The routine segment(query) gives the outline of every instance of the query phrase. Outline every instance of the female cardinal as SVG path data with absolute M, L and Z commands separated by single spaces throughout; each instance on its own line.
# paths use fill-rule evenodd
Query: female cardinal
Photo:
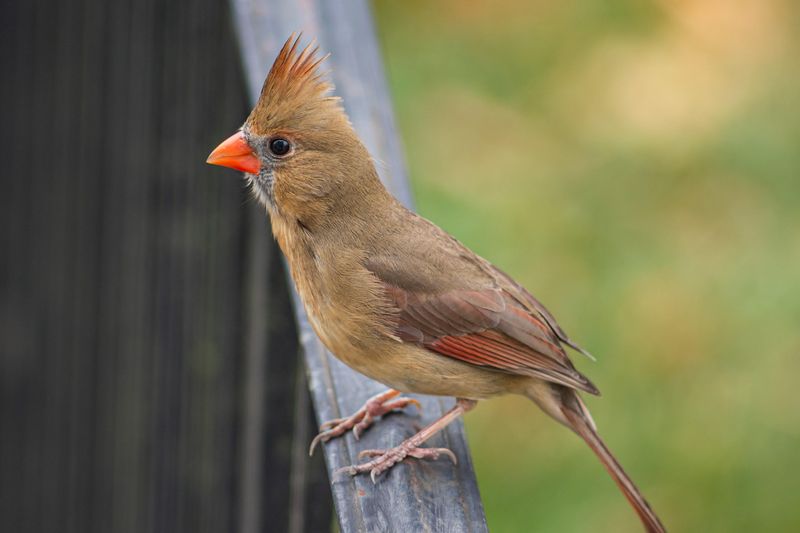
M 600 459 L 650 532 L 665 531 L 660 521 L 599 436 L 578 391 L 598 394 L 597 388 L 573 366 L 562 345 L 582 351 L 559 326 L 543 305 L 510 277 L 462 245 L 443 230 L 402 206 L 382 185 L 370 157 L 317 68 L 321 61 L 310 47 L 298 52 L 299 39 L 291 36 L 281 49 L 266 79 L 259 100 L 241 129 L 213 150 L 207 162 L 241 170 L 270 215 L 273 233 L 288 261 L 292 275 L 313 328 L 328 349 L 350 367 L 392 388 L 373 398 L 352 416 L 324 424 L 311 446 L 353 430 L 356 436 L 370 425 L 374 417 L 415 402 L 399 396 L 400 391 L 457 397 L 454 409 L 393 449 L 361 452 L 373 460 L 343 469 L 353 475 L 369 471 L 373 479 L 409 456 L 417 458 L 455 457 L 448 449 L 422 448 L 421 444 L 481 400 L 510 392 L 528 397 L 544 411 L 582 437 Z

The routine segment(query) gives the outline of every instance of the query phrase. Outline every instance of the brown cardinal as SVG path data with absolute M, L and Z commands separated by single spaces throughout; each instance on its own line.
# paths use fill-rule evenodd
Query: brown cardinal
M 241 129 L 213 150 L 207 162 L 244 171 L 256 196 L 269 212 L 274 235 L 284 254 L 314 330 L 328 349 L 350 367 L 392 388 L 370 400 L 354 415 L 324 424 L 311 446 L 353 430 L 356 436 L 372 423 L 373 418 L 415 402 L 399 396 L 400 391 L 459 398 L 452 411 L 391 450 L 371 450 L 361 453 L 374 459 L 343 469 L 353 475 L 368 472 L 374 478 L 409 456 L 417 458 L 455 457 L 449 450 L 420 447 L 425 441 L 482 399 L 510 393 L 526 396 L 552 417 L 582 437 L 604 465 L 650 532 L 665 531 L 656 515 L 601 439 L 579 392 L 598 394 L 597 388 L 573 366 L 563 346 L 580 351 L 541 303 L 507 275 L 471 251 L 440 228 L 405 208 L 382 186 L 370 156 L 353 129 L 337 98 L 328 95 L 331 87 L 316 69 L 321 61 L 310 47 L 298 52 L 299 38 L 290 37 L 274 62 L 257 103 Z

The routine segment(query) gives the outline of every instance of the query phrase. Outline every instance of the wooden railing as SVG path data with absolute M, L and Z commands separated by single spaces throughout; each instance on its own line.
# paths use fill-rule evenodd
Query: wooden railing
M 257 99 L 266 73 L 283 41 L 293 32 L 302 31 L 305 38 L 317 40 L 323 53 L 331 53 L 326 66 L 331 69 L 336 94 L 341 96 L 352 123 L 374 158 L 383 163 L 378 165 L 381 178 L 394 195 L 407 205 L 411 205 L 411 194 L 369 5 L 363 0 L 319 0 L 304 2 L 289 0 L 233 0 L 235 25 L 243 58 L 248 91 L 252 102 Z M 486 524 L 462 424 L 459 420 L 427 445 L 450 447 L 460 460 L 456 467 L 448 461 L 407 462 L 373 483 L 367 475 L 354 478 L 344 475 L 330 481 L 341 531 L 382 531 L 415 532 L 432 531 L 475 532 L 486 531 Z M 295 294 L 294 303 L 317 421 L 321 421 L 353 413 L 368 398 L 386 387 L 351 370 L 328 353 L 310 328 L 301 303 Z M 412 407 L 408 413 L 385 417 L 357 441 L 351 435 L 325 443 L 324 450 L 328 472 L 358 462 L 357 454 L 362 449 L 392 447 L 414 433 L 416 427 L 436 419 L 452 406 L 453 399 L 418 396 L 424 408 L 419 418 Z M 303 448 L 303 441 L 294 444 Z

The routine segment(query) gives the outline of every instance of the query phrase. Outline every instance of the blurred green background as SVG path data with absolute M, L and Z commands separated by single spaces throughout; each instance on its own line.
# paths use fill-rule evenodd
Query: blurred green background
M 547 304 L 570 334 L 599 358 L 597 364 L 576 356 L 577 365 L 601 388 L 604 397 L 587 399 L 604 437 L 673 531 L 800 531 L 800 412 L 795 391 L 800 368 L 800 58 L 798 4 L 790 0 L 605 1 L 402 2 L 379 0 L 374 6 L 419 211 L 518 279 Z M 465 419 L 490 527 L 495 531 L 640 531 L 638 520 L 587 447 L 520 397 L 484 402 Z

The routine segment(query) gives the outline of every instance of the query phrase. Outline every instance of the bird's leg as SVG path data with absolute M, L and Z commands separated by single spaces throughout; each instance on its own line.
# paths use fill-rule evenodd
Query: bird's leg
M 351 475 L 356 475 L 361 473 L 370 472 L 371 479 L 374 483 L 378 475 L 386 471 L 396 464 L 402 461 L 407 457 L 413 457 L 419 459 L 437 459 L 442 455 L 446 456 L 457 464 L 457 459 L 454 453 L 446 448 L 419 448 L 422 444 L 464 413 L 470 410 L 478 403 L 474 400 L 458 398 L 455 406 L 441 417 L 396 447 L 386 450 L 365 450 L 359 453 L 358 458 L 369 457 L 376 457 L 370 461 L 357 465 L 353 465 L 339 469 L 335 474 L 346 472 Z
M 352 429 L 355 439 L 359 439 L 364 430 L 371 426 L 375 417 L 384 415 L 390 412 L 404 408 L 411 403 L 421 410 L 421 403 L 416 399 L 404 397 L 397 398 L 401 393 L 396 390 L 390 389 L 369 399 L 360 409 L 350 416 L 331 420 L 324 423 L 320 426 L 320 433 L 312 440 L 309 451 L 309 455 L 313 454 L 314 449 L 319 442 L 326 442 L 331 439 L 342 435 Z

